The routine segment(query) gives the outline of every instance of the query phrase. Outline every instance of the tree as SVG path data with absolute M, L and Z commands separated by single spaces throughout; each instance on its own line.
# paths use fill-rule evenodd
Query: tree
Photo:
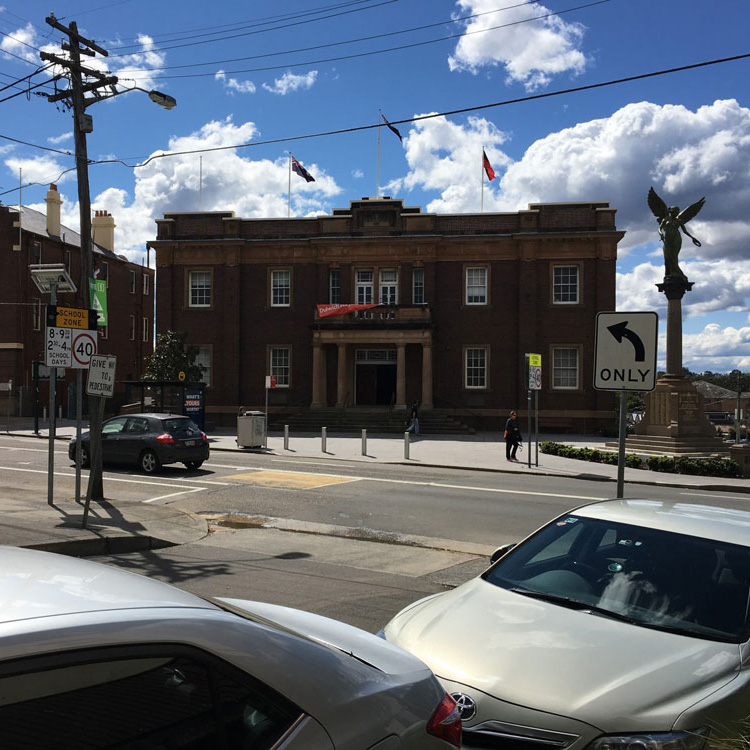
M 155 349 L 153 355 L 147 359 L 145 372 L 141 380 L 148 381 L 178 381 L 180 372 L 185 372 L 185 382 L 200 382 L 203 377 L 203 367 L 195 362 L 200 349 L 196 346 L 186 344 L 187 333 L 178 331 L 169 331 L 157 335 Z

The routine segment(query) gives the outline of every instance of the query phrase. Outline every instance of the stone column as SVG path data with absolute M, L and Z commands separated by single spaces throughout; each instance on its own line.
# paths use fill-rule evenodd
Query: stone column
M 429 344 L 423 344 L 422 351 L 422 396 L 420 405 L 422 409 L 431 409 L 433 405 L 432 401 L 433 395 L 432 349 L 431 343 Z
M 325 351 L 322 345 L 314 343 L 313 348 L 312 396 L 311 408 L 319 408 L 326 405 L 326 364 Z
M 693 288 L 693 283 L 680 276 L 670 275 L 664 277 L 664 282 L 657 285 L 658 290 L 664 293 L 668 301 L 667 326 L 667 355 L 666 376 L 682 377 L 682 321 L 681 300 L 685 293 Z
M 395 408 L 406 408 L 405 391 L 406 372 L 405 371 L 405 344 L 397 344 L 397 375 L 396 398 Z
M 346 363 L 347 345 L 339 343 L 338 348 L 337 384 L 337 394 L 336 407 L 344 407 L 347 393 Z

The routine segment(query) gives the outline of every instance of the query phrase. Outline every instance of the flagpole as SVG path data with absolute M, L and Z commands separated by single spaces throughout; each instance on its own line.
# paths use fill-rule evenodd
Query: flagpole
M 482 146 L 482 156 L 480 170 L 481 195 L 480 213 L 483 213 L 483 198 L 484 176 L 484 146 Z
M 199 158 L 199 209 L 201 213 L 202 211 L 202 154 Z
M 292 155 L 289 151 L 288 176 L 288 219 L 291 215 L 291 183 L 292 161 Z
M 377 158 L 376 181 L 376 197 L 379 197 L 379 191 L 380 159 L 381 133 L 381 111 L 379 108 L 378 113 L 378 126 L 377 131 L 378 135 L 377 148 Z

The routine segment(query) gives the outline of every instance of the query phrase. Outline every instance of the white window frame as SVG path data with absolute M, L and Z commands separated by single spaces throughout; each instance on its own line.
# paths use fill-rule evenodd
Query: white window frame
M 570 345 L 570 346 L 553 346 L 551 359 L 552 365 L 551 372 L 552 388 L 555 390 L 569 390 L 567 391 L 579 390 L 580 386 L 580 365 L 581 353 L 579 347 Z M 562 357 L 563 353 L 568 354 L 573 351 L 575 360 L 573 364 L 568 361 L 562 361 Z M 570 371 L 574 372 L 575 383 L 570 385 L 569 378 Z
M 291 269 L 276 269 L 271 271 L 271 307 L 291 307 Z
M 291 357 L 292 351 L 291 347 L 275 346 L 269 348 L 269 375 L 276 377 L 276 388 L 289 388 L 291 379 Z
M 489 348 L 481 346 L 467 346 L 464 350 L 464 388 L 468 390 L 486 390 L 488 386 L 488 382 Z M 470 369 L 478 371 L 470 377 Z M 476 356 L 481 362 L 473 360 Z M 477 355 L 481 352 L 481 358 Z
M 211 385 L 211 371 L 212 347 L 208 345 L 200 345 L 194 361 L 195 363 L 203 368 L 201 376 L 202 381 L 206 383 L 206 387 Z
M 339 304 L 341 301 L 341 270 L 337 268 L 333 269 L 329 269 L 329 304 Z
M 208 270 L 195 270 L 188 273 L 189 288 L 188 289 L 188 306 L 191 308 L 210 308 L 212 305 L 212 273 Z M 204 276 L 207 280 L 207 284 L 193 283 L 204 279 Z
M 412 275 L 412 303 L 416 305 L 425 305 L 424 284 L 424 268 L 419 267 L 417 268 L 413 268 Z
M 374 274 L 373 269 L 357 269 L 355 272 L 355 282 L 356 304 L 372 304 L 374 299 Z M 369 275 L 369 280 L 366 276 Z
M 130 335 L 129 337 L 132 342 L 136 339 L 136 315 L 129 315 L 130 331 Z
M 398 268 L 385 268 L 379 270 L 379 298 L 380 304 L 387 305 L 398 305 Z
M 41 330 L 42 324 L 42 302 L 41 298 L 33 298 L 32 317 L 32 327 L 35 332 Z
M 580 267 L 577 265 L 554 265 L 552 271 L 552 302 L 556 305 L 575 305 L 580 303 Z M 571 270 L 575 273 L 570 274 Z
M 144 272 L 143 279 L 142 292 L 144 296 L 149 294 L 150 290 L 150 275 Z
M 487 305 L 488 293 L 488 268 L 485 266 L 470 266 L 465 269 L 465 305 L 472 306 Z
M 142 335 L 142 342 L 149 342 L 150 338 L 150 320 L 146 317 L 142 317 L 142 328 L 143 326 Z

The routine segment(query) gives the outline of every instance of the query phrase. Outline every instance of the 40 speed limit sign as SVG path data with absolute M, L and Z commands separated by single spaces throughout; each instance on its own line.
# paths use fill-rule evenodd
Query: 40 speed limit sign
M 72 334 L 71 357 L 71 363 L 70 367 L 74 369 L 88 369 L 91 361 L 92 356 L 97 354 L 97 331 L 87 330 L 77 330 L 73 329 Z

